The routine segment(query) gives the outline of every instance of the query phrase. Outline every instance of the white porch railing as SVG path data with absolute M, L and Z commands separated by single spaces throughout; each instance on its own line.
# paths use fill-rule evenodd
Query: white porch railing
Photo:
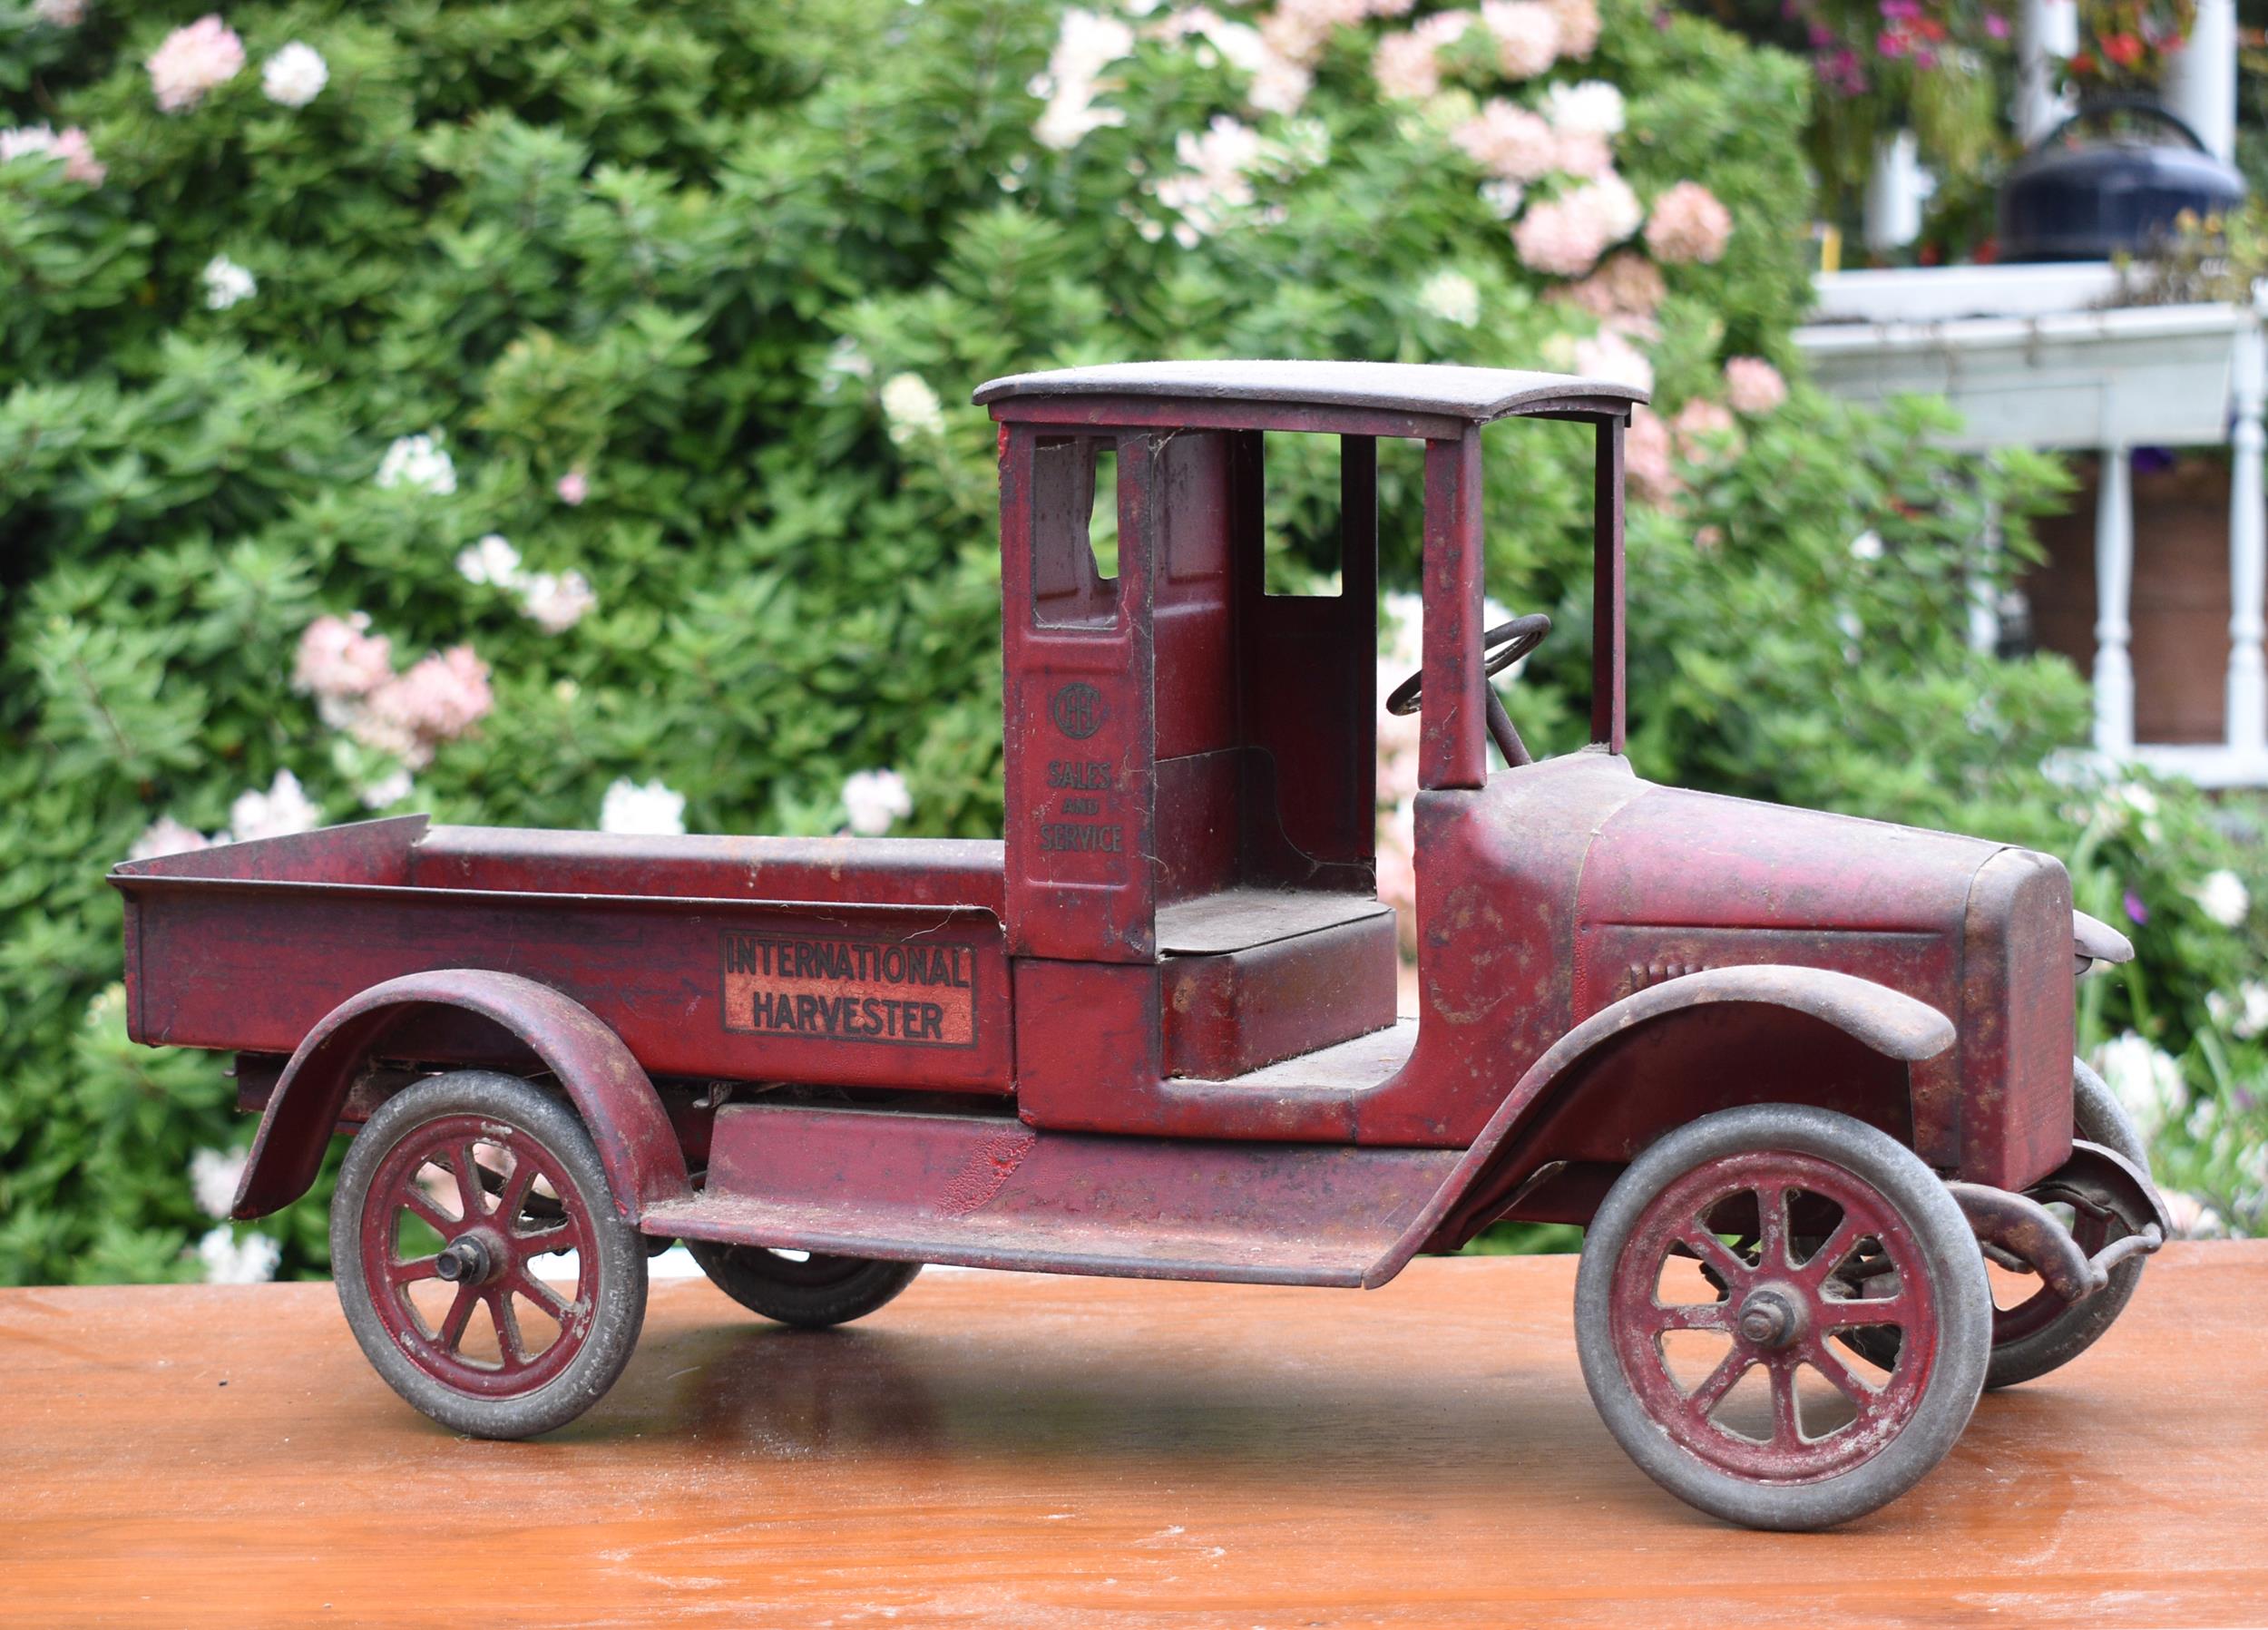
M 2096 555 L 2095 747 L 2107 757 L 2136 760 L 2209 786 L 2268 786 L 2268 665 L 2263 665 L 2263 587 L 2268 581 L 2268 496 L 2263 495 L 2263 457 L 2268 449 L 2268 354 L 2261 310 L 2217 304 L 2094 308 L 2116 288 L 2111 268 L 2096 266 L 1935 268 L 1828 275 L 1819 278 L 1822 318 L 1795 335 L 1824 388 L 1858 401 L 1922 393 L 1948 397 L 1965 421 L 1950 444 L 1972 450 L 2011 445 L 2100 453 Z M 2234 452 L 2230 523 L 2231 646 L 2226 676 L 2224 740 L 2206 745 L 2136 743 L 2129 609 L 2136 542 L 2127 464 L 2133 448 L 2226 443 Z M 1989 619 L 1978 619 L 1980 638 L 1992 634 Z

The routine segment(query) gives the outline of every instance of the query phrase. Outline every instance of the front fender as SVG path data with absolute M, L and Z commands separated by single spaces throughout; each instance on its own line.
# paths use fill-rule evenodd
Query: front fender
M 1949 1017 L 1914 997 L 1858 976 L 1823 969 L 1764 963 L 1709 970 L 1668 980 L 1612 1003 L 1570 1029 L 1527 1069 L 1425 1208 L 1388 1254 L 1364 1276 L 1365 1286 L 1382 1284 L 1395 1274 L 1449 1219 L 1461 1199 L 1486 1186 L 1500 1157 L 1509 1155 L 1513 1136 L 1550 1088 L 1602 1046 L 1638 1026 L 1677 1011 L 1719 1003 L 1746 1003 L 1777 1007 L 1824 1020 L 1887 1058 L 1911 1063 L 1936 1056 L 1954 1042 L 1957 1030 Z
M 311 1186 L 354 1080 L 379 1036 L 410 1009 L 459 1010 L 492 1021 L 523 1042 L 563 1086 L 592 1136 L 619 1211 L 632 1222 L 651 1204 L 690 1196 L 690 1182 L 682 1150 L 649 1076 L 621 1039 L 580 1003 L 537 981 L 494 971 L 455 969 L 411 974 L 379 983 L 337 1006 L 308 1034 L 284 1067 L 266 1106 L 231 1213 L 241 1219 L 265 1215 L 298 1200 Z

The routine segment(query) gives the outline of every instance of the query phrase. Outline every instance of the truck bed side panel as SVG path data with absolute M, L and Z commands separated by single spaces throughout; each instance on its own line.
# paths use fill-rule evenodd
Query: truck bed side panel
M 147 1043 L 287 1054 L 337 1003 L 390 977 L 447 967 L 477 967 L 520 974 L 573 997 L 617 1032 L 651 1075 L 1007 1093 L 1011 1080 L 1010 999 L 1002 930 L 984 909 L 542 894 L 145 876 L 125 881 L 137 942 L 134 1037 Z

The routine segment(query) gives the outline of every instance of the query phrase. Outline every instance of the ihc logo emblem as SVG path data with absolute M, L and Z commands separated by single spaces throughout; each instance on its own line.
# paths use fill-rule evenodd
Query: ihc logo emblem
M 1050 703 L 1050 714 L 1057 727 L 1066 736 L 1073 739 L 1084 739 L 1095 734 L 1105 720 L 1105 709 L 1100 694 L 1095 688 L 1083 682 L 1073 682 L 1063 686 L 1055 692 Z

